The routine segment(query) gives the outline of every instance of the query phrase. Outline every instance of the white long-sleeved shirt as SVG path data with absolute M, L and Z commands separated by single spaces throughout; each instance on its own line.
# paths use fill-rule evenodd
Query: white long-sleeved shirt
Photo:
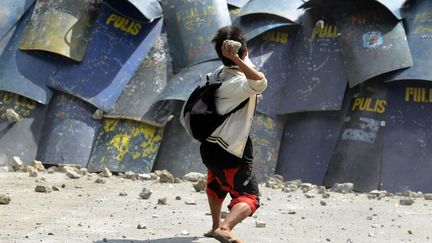
M 260 80 L 247 79 L 243 73 L 234 68 L 221 66 L 212 73 L 209 77 L 209 82 L 222 82 L 222 84 L 216 91 L 216 108 L 219 114 L 225 114 L 234 109 L 241 103 L 248 98 L 250 98 L 246 105 L 228 117 L 206 140 L 206 141 L 218 144 L 228 152 L 240 158 L 243 156 L 244 149 L 249 135 L 257 102 L 257 95 L 260 95 L 267 87 L 267 81 L 265 77 Z

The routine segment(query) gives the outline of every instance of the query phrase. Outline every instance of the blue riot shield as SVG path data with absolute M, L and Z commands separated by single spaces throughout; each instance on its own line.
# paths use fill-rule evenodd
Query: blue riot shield
M 32 100 L 22 96 L 8 92 L 0 91 L 0 164 L 9 164 L 10 159 L 14 156 L 19 156 L 25 164 L 30 164 L 35 159 L 38 148 L 38 144 L 40 140 L 42 128 L 45 120 L 46 107 Z M 6 113 L 8 109 L 11 109 L 22 118 L 18 121 L 8 121 Z
M 139 122 L 120 119 L 104 119 L 102 128 L 99 133 L 91 158 L 88 165 L 88 170 L 93 172 L 97 171 L 101 171 L 106 167 L 112 171 L 121 172 L 132 171 L 138 173 L 148 173 L 152 171 L 154 161 L 158 152 L 160 144 L 163 138 L 164 128 L 158 128 Z
M 430 40 L 432 36 L 432 1 L 413 1 L 407 7 L 403 9 L 404 22 L 413 63 L 412 67 L 390 73 L 386 79 L 387 81 L 410 80 L 419 80 L 432 81 L 432 61 L 430 57 L 432 54 L 432 44 Z
M 37 159 L 48 164 L 62 164 L 67 163 L 80 164 L 82 168 L 87 166 L 97 133 L 101 126 L 101 120 L 93 120 L 92 116 L 96 109 L 92 106 L 77 98 L 66 94 L 56 93 L 50 103 L 47 114 L 45 123 L 42 134 L 42 137 L 37 155 Z
M 162 14 L 162 9 L 158 1 L 159 0 L 128 0 L 126 1 L 130 4 L 146 18 L 146 20 L 153 20 L 162 17 L 163 13 Z M 104 0 L 104 4 L 108 5 L 109 7 L 117 10 L 117 7 L 118 11 L 122 12 L 122 14 L 127 16 L 134 17 L 129 11 L 123 12 L 121 7 L 118 8 L 118 0 Z
M 338 30 L 331 18 L 321 12 L 313 10 L 309 10 L 302 16 L 301 25 L 295 43 L 293 52 L 289 61 L 289 71 L 283 89 L 283 94 L 278 111 L 279 114 L 284 114 L 297 112 L 312 111 L 340 110 L 347 85 L 347 76 L 344 69 L 344 65 L 337 36 Z M 322 21 L 322 26 L 315 23 Z
M 409 189 L 415 191 L 432 192 L 432 162 L 431 164 L 432 150 L 430 147 L 432 140 L 432 113 L 430 112 L 432 108 L 432 85 L 428 82 L 418 82 L 410 80 L 405 82 L 391 83 L 388 88 L 388 108 L 386 112 L 386 127 L 384 139 L 382 168 L 381 185 L 381 189 L 393 192 L 402 192 Z
M 367 192 L 379 188 L 381 171 L 382 151 L 385 122 L 385 114 L 387 105 L 386 92 L 383 80 L 372 80 L 363 84 L 358 87 L 358 92 L 354 92 L 349 110 L 344 120 L 343 126 L 328 166 L 323 183 L 326 186 L 330 187 L 337 183 L 351 182 L 354 183 L 354 190 L 358 191 Z
M 19 43 L 23 35 L 24 29 L 29 21 L 32 9 L 29 9 L 17 24 L 16 29 L 12 35 L 5 47 L 4 51 L 0 56 L 0 90 L 11 92 L 27 97 L 43 104 L 47 104 L 52 96 L 52 92 L 46 85 L 47 81 L 56 69 L 56 64 L 62 61 L 59 57 L 49 53 L 39 52 L 25 52 L 18 49 Z
M 159 95 L 167 85 L 168 71 L 168 54 L 166 43 L 166 38 L 158 38 L 155 42 L 144 61 L 138 69 L 131 80 L 125 87 L 119 98 L 107 114 L 103 116 L 110 118 L 118 118 L 129 119 L 137 121 L 141 121 L 159 127 L 164 127 L 168 121 L 168 117 L 171 115 L 173 108 L 173 102 L 169 100 L 165 101 L 158 100 Z
M 258 14 L 265 14 L 277 16 L 282 17 L 295 23 L 298 22 L 299 18 L 303 13 L 303 10 L 298 8 L 304 2 L 301 0 L 274 0 L 270 1 L 262 0 L 255 0 L 249 2 L 243 7 L 239 16 L 242 17 L 247 15 Z
M 274 29 L 263 34 L 249 42 L 248 46 L 249 50 L 249 57 L 258 70 L 264 73 L 268 81 L 268 85 L 263 94 L 263 100 L 258 103 L 257 109 L 262 113 L 274 118 L 276 116 L 282 97 L 286 95 L 282 91 L 283 88 L 288 80 L 288 71 L 289 61 L 292 56 L 292 49 L 297 31 L 297 27 L 293 26 L 289 27 L 283 27 Z
M 161 4 L 163 8 L 171 54 L 173 59 L 174 73 L 178 72 L 183 68 L 205 61 L 211 60 L 217 58 L 217 54 L 214 50 L 211 40 L 218 29 L 227 25 L 231 25 L 231 21 L 226 1 L 213 0 L 203 1 L 197 1 L 179 0 L 174 2 L 169 0 L 162 0 Z
M 284 18 L 277 16 L 261 14 L 255 14 L 253 15 L 248 15 L 235 19 L 233 25 L 238 26 L 245 33 L 246 37 L 249 41 L 262 34 L 268 31 L 280 27 L 287 26 L 295 26 L 292 22 Z
M 388 13 L 380 10 L 382 8 L 371 8 L 373 9 L 353 10 L 346 10 L 340 9 L 340 18 L 337 19 L 337 25 L 340 30 L 340 34 L 341 47 L 350 87 L 353 87 L 360 83 L 382 74 L 393 71 L 412 66 L 412 61 L 410 51 L 403 26 Z
M 162 20 L 158 19 L 151 22 L 142 22 L 142 14 L 129 4 L 119 4 L 115 10 L 104 5 L 102 5 L 85 57 L 81 63 L 71 61 L 62 63 L 48 81 L 48 85 L 53 88 L 78 97 L 88 102 L 102 110 L 108 111 L 118 98 L 124 87 L 129 81 L 145 57 L 152 45 L 155 39 L 160 35 L 162 26 Z M 130 15 L 134 14 L 133 18 L 120 15 L 125 12 Z
M 74 1 L 68 0 L 43 0 L 37 2 L 31 19 L 22 38 L 20 45 L 20 50 L 39 50 L 51 52 L 59 54 L 77 61 L 82 61 L 84 55 L 87 47 L 88 41 L 91 36 L 93 28 L 97 15 L 97 11 L 90 11 L 91 3 L 87 0 L 78 0 Z
M 0 40 L 15 26 L 18 21 L 24 14 L 32 4 L 35 0 L 2 0 L 0 3 Z

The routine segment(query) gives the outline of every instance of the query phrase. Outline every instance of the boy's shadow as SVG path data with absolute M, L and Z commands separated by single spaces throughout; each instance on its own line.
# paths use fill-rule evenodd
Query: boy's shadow
M 109 239 L 97 241 L 94 243 L 196 243 L 203 242 L 205 241 L 201 241 L 199 240 L 204 238 L 202 237 L 173 237 L 171 238 L 165 238 L 149 240 L 137 240 L 117 239 Z M 210 240 L 204 242 L 212 242 L 214 242 L 207 238 Z

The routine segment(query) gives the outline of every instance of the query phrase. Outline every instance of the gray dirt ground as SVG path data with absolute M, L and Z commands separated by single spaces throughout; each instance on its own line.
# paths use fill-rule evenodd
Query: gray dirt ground
M 132 242 L 181 243 L 192 242 L 209 243 L 217 241 L 201 236 L 211 225 L 211 219 L 208 214 L 206 195 L 193 190 L 192 182 L 184 182 L 176 184 L 164 184 L 154 181 L 133 181 L 115 176 L 108 178 L 106 184 L 96 184 L 97 174 L 91 177 L 85 176 L 79 179 L 68 179 L 64 173 L 41 173 L 38 178 L 45 177 L 50 185 L 66 186 L 60 190 L 49 193 L 35 193 L 36 178 L 29 177 L 28 173 L 10 172 L 12 173 L 0 173 L 0 194 L 10 195 L 11 201 L 8 205 L 0 205 L 0 242 Z M 316 191 L 308 192 L 315 198 L 309 198 L 300 190 L 288 193 L 260 185 L 262 205 L 255 217 L 248 218 L 234 230 L 234 234 L 248 243 L 263 242 L 355 242 L 432 242 L 432 201 L 417 198 L 412 206 L 403 206 L 399 204 L 400 197 L 387 197 L 380 200 L 367 198 L 367 194 L 341 193 L 330 192 L 330 198 L 324 199 Z M 145 186 L 154 192 L 148 200 L 141 199 L 138 195 Z M 157 205 L 158 199 L 167 196 L 167 205 Z M 262 228 L 256 227 L 256 220 L 265 222 L 266 226 Z M 186 205 L 186 201 L 196 200 L 197 205 Z M 119 192 L 126 192 L 128 196 L 119 196 Z M 145 229 L 137 229 L 138 224 L 145 226 Z M 180 196 L 182 200 L 176 200 L 176 196 Z M 327 205 L 320 205 L 323 200 Z

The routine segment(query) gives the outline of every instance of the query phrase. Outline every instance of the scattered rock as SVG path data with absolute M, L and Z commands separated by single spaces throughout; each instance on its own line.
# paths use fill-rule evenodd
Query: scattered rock
M 64 173 L 65 171 L 66 176 L 67 176 L 72 179 L 78 179 L 82 176 L 79 174 L 78 174 L 75 168 L 67 166 L 66 166 L 64 167 L 63 168 Z
M 256 220 L 256 222 L 255 223 L 257 228 L 265 228 L 266 227 L 266 223 L 264 221 Z
M 32 167 L 29 169 L 29 176 L 32 177 L 38 177 L 38 170 L 36 168 Z
M 327 204 L 325 201 L 321 200 L 320 203 L 321 206 L 326 206 Z
M 137 229 L 147 229 L 147 226 L 145 225 L 138 224 Z
M 411 198 L 402 198 L 404 199 L 400 199 L 400 205 L 409 206 L 413 204 L 414 202 L 415 201 Z
M 13 156 L 9 163 L 15 170 L 22 170 L 23 168 L 23 163 L 20 158 L 21 157 L 15 156 Z
M 57 171 L 62 172 L 64 172 L 65 174 L 66 170 L 64 169 L 68 168 L 71 168 L 75 170 L 75 171 L 79 171 L 77 170 L 81 169 L 81 165 L 79 164 L 74 164 L 66 163 L 64 164 L 59 164 L 57 170 Z
M 162 198 L 158 199 L 158 203 L 156 204 L 161 205 L 166 205 L 167 203 L 167 197 Z
M 149 199 L 152 193 L 149 189 L 145 188 L 143 188 L 143 189 L 139 195 L 142 199 Z
M 285 185 L 283 181 L 283 177 L 279 175 L 275 174 L 270 177 L 269 178 L 266 183 L 265 186 L 274 189 L 281 189 L 285 187 Z
M 288 214 L 292 215 L 296 214 L 296 211 L 292 210 L 290 210 L 289 209 Z
M 121 192 L 120 191 L 119 196 L 126 196 L 129 195 L 125 192 Z
M 184 181 L 180 178 L 176 177 L 175 176 L 174 183 L 180 183 Z
M 58 171 L 58 168 L 56 166 L 52 166 L 48 168 L 47 171 L 49 174 L 52 174 Z
M 200 178 L 204 178 L 205 176 L 206 175 L 196 172 L 190 172 L 183 176 L 183 180 L 184 179 L 187 181 L 193 182 L 197 182 Z
M 97 178 L 95 181 L 95 183 L 102 184 L 106 184 L 107 182 L 107 180 L 103 178 Z
M 108 178 L 110 178 L 112 175 L 111 171 L 106 167 L 104 167 L 104 168 L 100 174 L 100 176 Z
M 52 186 L 53 191 L 60 191 L 60 188 L 57 186 Z
M 5 172 L 5 173 L 9 172 L 13 172 L 15 171 L 13 167 L 9 165 L 4 165 L 6 166 L 0 166 L 0 173 Z
M 51 186 L 45 185 L 38 185 L 35 187 L 35 191 L 37 192 L 46 193 L 51 193 L 53 190 Z
M 316 186 L 313 185 L 309 183 L 302 183 L 300 186 L 300 187 L 304 194 L 305 193 L 306 193 L 310 191 L 316 187 Z
M 193 184 L 193 189 L 194 187 L 195 191 L 200 192 L 205 190 L 206 186 L 207 183 L 205 178 L 201 178 L 196 182 L 198 183 Z
M 138 174 L 138 178 L 141 180 L 151 180 L 151 175 L 147 173 L 141 173 L 143 174 Z
M 305 195 L 304 193 L 305 197 L 311 199 L 309 198 L 314 198 L 315 196 L 314 195 L 309 193 L 305 193 Z
M 125 178 L 133 180 L 137 180 L 138 178 L 138 176 L 135 172 L 131 171 L 127 171 L 125 174 Z
M 336 192 L 343 193 L 347 193 L 352 192 L 352 191 L 354 188 L 354 184 L 352 183 L 337 183 L 333 186 L 333 190 Z
M 181 200 L 181 197 L 180 196 L 176 196 L 175 200 Z
M 32 166 L 36 169 L 41 172 L 41 171 L 45 171 L 46 170 L 42 162 L 37 160 L 33 160 L 31 164 L 31 166 Z
M 163 171 L 157 171 L 160 173 L 157 173 L 159 177 L 159 182 L 162 183 L 173 183 L 175 182 L 175 178 L 174 177 L 171 173 L 166 170 L 161 170 Z
M 184 204 L 189 205 L 197 205 L 197 202 L 194 200 L 189 200 L 184 202 L 186 203 Z
M 10 197 L 4 194 L 0 194 L 0 205 L 6 205 L 10 203 L 11 199 Z
M 10 122 L 14 123 L 19 121 L 23 118 L 13 109 L 7 109 L 6 112 L 6 119 Z
M 190 234 L 188 231 L 184 230 L 181 232 L 181 235 L 186 236 Z
M 326 199 L 330 198 L 330 194 L 327 192 L 326 192 L 322 194 L 322 198 Z
M 288 185 L 282 188 L 283 193 L 284 192 L 287 192 L 288 193 L 296 191 L 298 188 L 297 186 L 293 185 Z
M 325 186 L 318 186 L 317 194 L 318 192 L 318 194 L 322 194 L 326 192 L 326 190 Z
M 83 176 L 87 175 L 88 173 L 88 172 L 87 168 L 82 168 L 78 170 L 78 173 Z
M 426 200 L 432 200 L 432 193 L 426 193 L 428 194 L 424 194 L 425 201 Z
M 412 191 L 408 190 L 406 190 L 403 194 L 405 197 L 410 198 L 415 198 L 416 197 L 416 193 Z

